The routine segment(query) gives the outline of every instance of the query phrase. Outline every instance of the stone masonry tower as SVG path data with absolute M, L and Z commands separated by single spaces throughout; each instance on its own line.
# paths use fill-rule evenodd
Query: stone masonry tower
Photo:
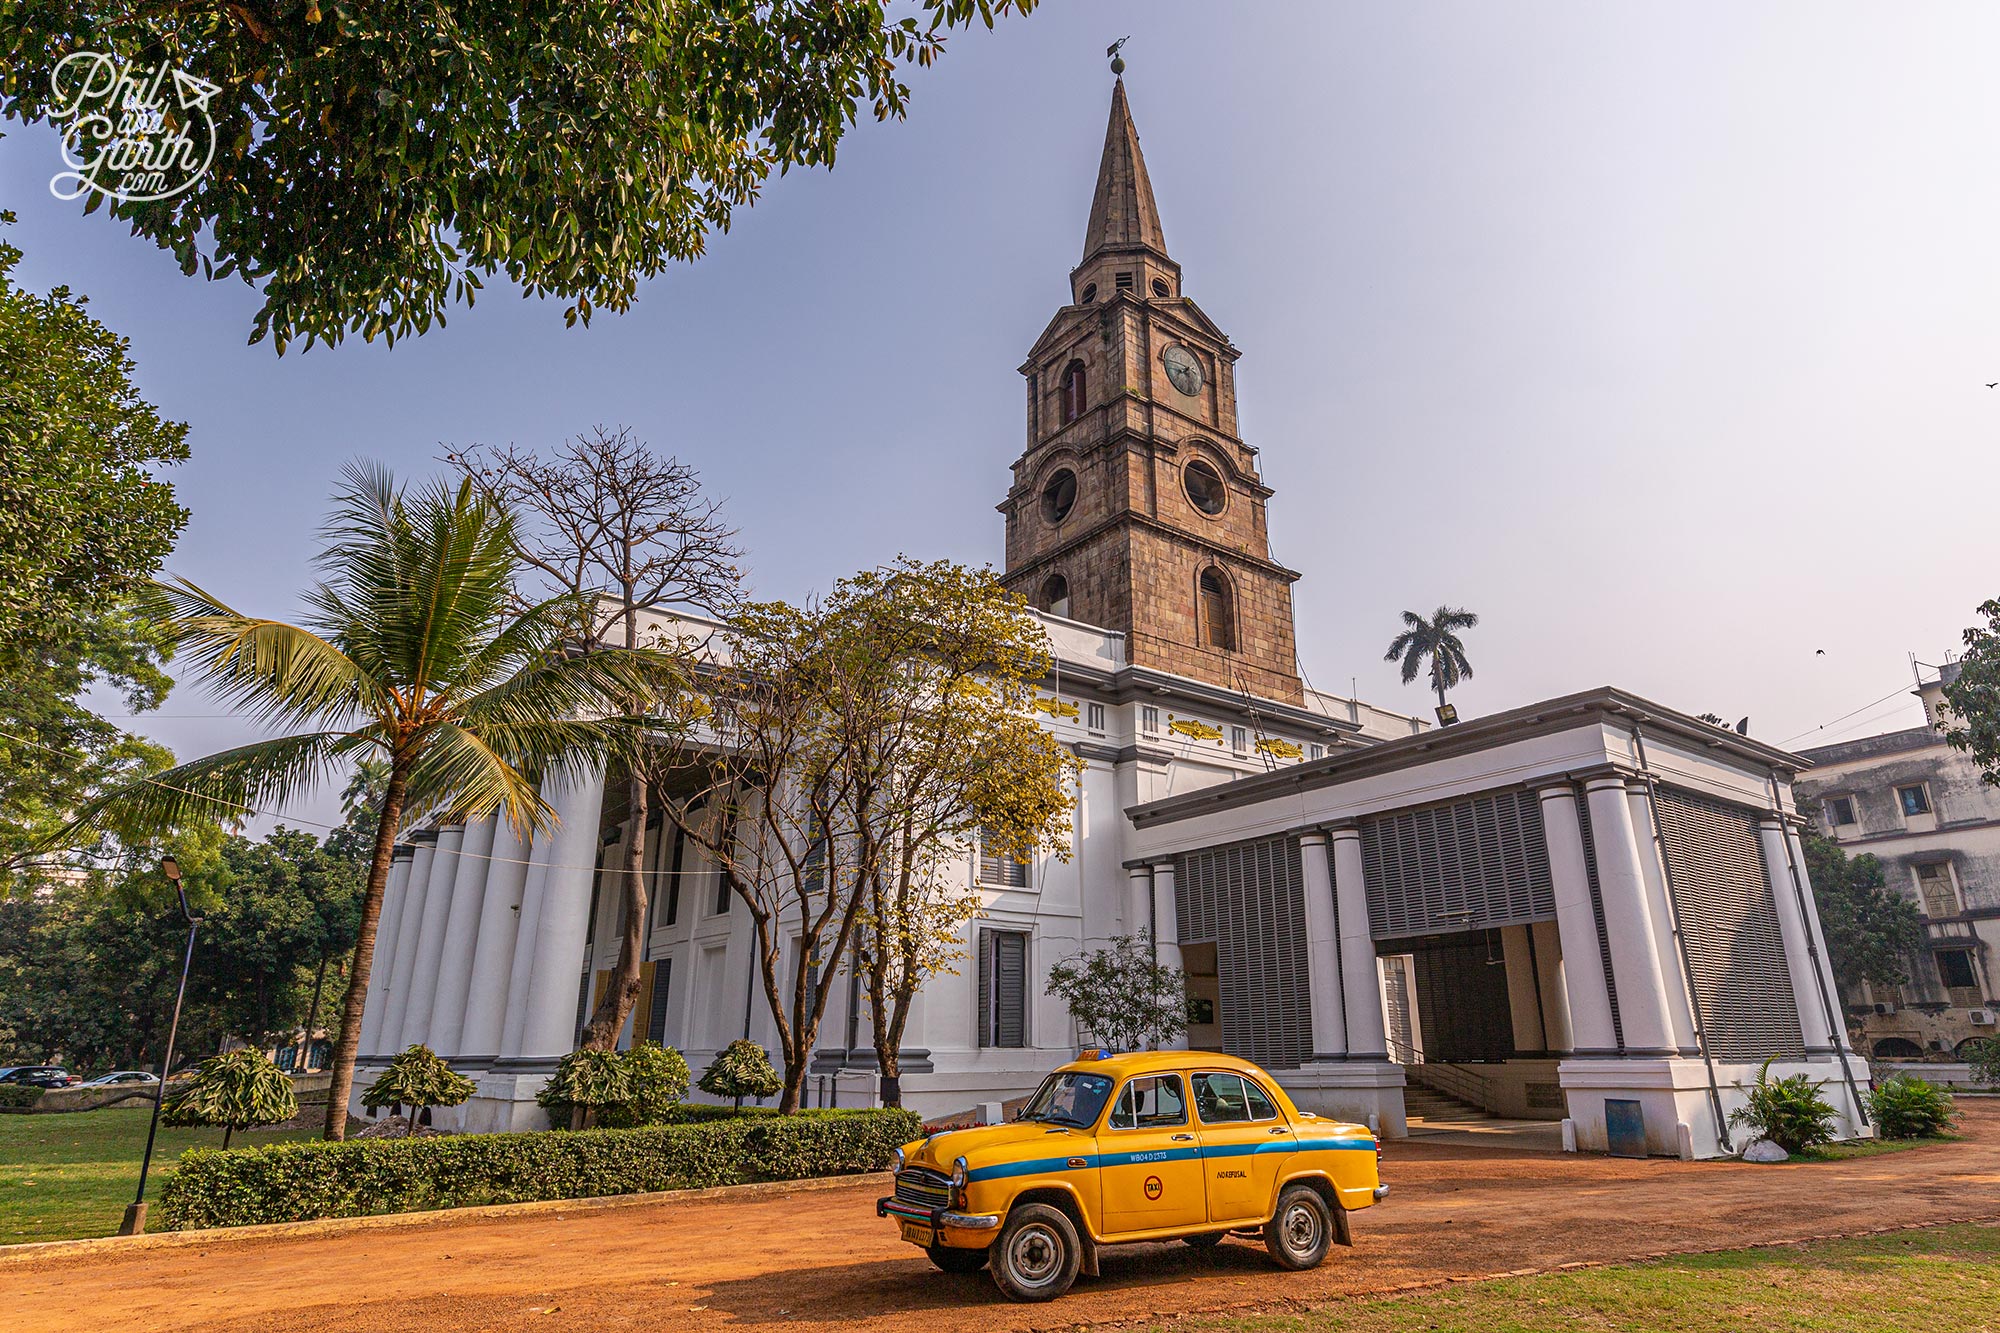
M 1239 439 L 1233 365 L 1240 354 L 1218 327 L 1181 291 L 1181 271 L 1168 250 L 1121 78 L 1115 87 L 1082 261 L 1071 273 L 1072 300 L 1046 327 L 1021 368 L 1029 390 L 1027 443 L 1000 511 L 1007 516 L 1005 585 L 1046 611 L 1126 634 L 1131 662 L 1282 702 L 1302 703 L 1290 587 L 1299 575 L 1270 559 L 1264 506 L 1272 493 L 1258 478 L 1255 450 Z

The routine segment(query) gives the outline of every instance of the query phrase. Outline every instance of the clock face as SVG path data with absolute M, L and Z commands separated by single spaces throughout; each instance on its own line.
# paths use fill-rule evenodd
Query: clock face
M 1203 373 L 1200 362 L 1188 349 L 1178 344 L 1173 344 L 1166 348 L 1162 357 L 1169 380 L 1181 393 L 1191 396 L 1199 392 L 1203 383 Z

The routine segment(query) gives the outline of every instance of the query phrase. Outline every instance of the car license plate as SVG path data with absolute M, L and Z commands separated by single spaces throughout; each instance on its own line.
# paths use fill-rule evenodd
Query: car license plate
M 920 1246 L 929 1247 L 935 1243 L 934 1231 L 930 1226 L 916 1222 L 904 1220 L 901 1224 L 902 1238 L 906 1241 Z

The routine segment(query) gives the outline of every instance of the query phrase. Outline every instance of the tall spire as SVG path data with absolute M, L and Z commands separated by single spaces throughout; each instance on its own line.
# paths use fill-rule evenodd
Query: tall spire
M 1102 159 L 1089 219 L 1083 264 L 1106 252 L 1144 250 L 1168 260 L 1159 215 L 1121 77 L 1115 83 Z

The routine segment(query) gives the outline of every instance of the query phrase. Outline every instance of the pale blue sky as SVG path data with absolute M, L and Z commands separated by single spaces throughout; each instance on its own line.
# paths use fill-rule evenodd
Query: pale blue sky
M 9 124 L 0 148 L 0 191 L 30 286 L 69 282 L 131 343 L 147 396 L 190 425 L 194 459 L 173 478 L 195 516 L 171 566 L 246 607 L 290 613 L 340 463 L 361 453 L 417 474 L 446 442 L 546 443 L 595 423 L 624 423 L 697 464 L 742 532 L 759 594 L 790 597 L 898 553 L 998 562 L 1001 497 L 1023 437 L 1018 363 L 1060 301 L 1080 246 L 1111 87 L 1102 48 L 1129 32 L 1127 86 L 1171 247 L 1191 295 L 1239 344 L 1243 432 L 1263 453 L 1275 556 L 1296 568 L 1301 654 L 1315 685 L 1414 710 L 1427 700 L 1379 659 L 1401 609 L 1464 603 L 1485 618 L 1467 642 L 1478 673 L 1457 700 L 1470 715 L 1608 681 L 1687 710 L 1752 716 L 1754 735 L 1781 743 L 1907 683 L 1910 650 L 1936 662 L 2000 582 L 1996 523 L 2000 281 L 1999 12 L 1990 6 L 1053 3 L 1031 18 L 957 36 L 936 70 L 917 74 L 910 121 L 856 130 L 834 169 L 781 179 L 702 262 L 647 284 L 633 313 L 566 331 L 559 304 L 525 302 L 500 290 L 420 340 L 287 354 L 244 345 L 255 300 L 239 283 L 186 280 L 165 255 L 49 196 L 53 135 Z M 141 726 L 189 754 L 245 734 L 189 691 Z M 1903 696 L 1819 734 L 1832 739 L 1920 721 Z

